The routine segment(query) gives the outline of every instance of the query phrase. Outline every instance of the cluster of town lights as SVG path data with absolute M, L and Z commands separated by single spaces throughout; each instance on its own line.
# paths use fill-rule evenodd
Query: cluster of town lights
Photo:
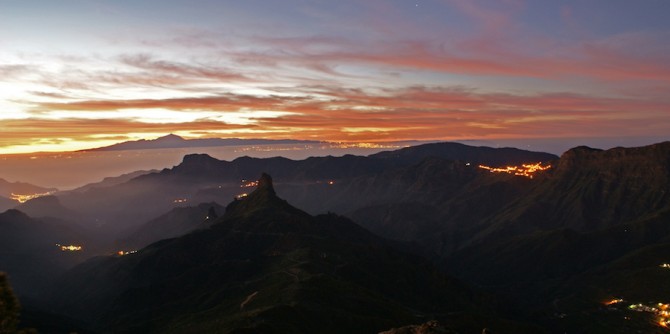
M 641 312 L 646 312 L 655 314 L 658 318 L 657 322 L 661 327 L 668 328 L 670 325 L 670 312 L 669 310 L 670 304 L 661 303 L 651 306 L 639 303 L 637 304 L 633 304 L 629 306 L 630 310 Z
M 56 246 L 60 248 L 60 250 L 64 252 L 67 251 L 73 252 L 82 250 L 82 246 L 76 245 L 66 245 L 56 244 Z
M 311 149 L 314 147 L 310 145 L 305 145 L 303 146 L 280 147 L 272 146 L 253 146 L 236 148 L 233 152 L 246 152 L 250 151 L 263 152 L 290 151 L 297 151 Z
M 44 192 L 46 193 L 25 194 L 19 194 L 11 193 L 10 198 L 11 199 L 19 202 L 20 203 L 24 203 L 30 200 L 41 197 L 50 195 L 54 192 Z
M 623 299 L 617 298 L 616 299 L 612 299 L 605 302 L 603 303 L 607 306 L 609 306 L 621 303 L 622 301 L 623 303 Z
M 259 181 L 252 181 L 242 180 L 243 185 L 240 185 L 241 188 L 245 188 L 254 187 L 258 186 Z
M 376 143 L 362 142 L 358 143 L 336 142 L 330 143 L 330 148 L 339 148 L 343 149 L 350 148 L 378 149 L 382 148 L 383 149 L 393 149 L 405 147 L 409 147 L 406 145 L 398 145 L 390 144 Z
M 131 254 L 137 253 L 137 250 L 125 251 L 121 250 L 116 253 L 119 256 L 123 256 Z
M 479 165 L 478 167 L 489 171 L 493 173 L 504 173 L 527 177 L 532 179 L 535 173 L 545 171 L 551 168 L 552 165 L 542 166 L 540 162 L 533 164 L 522 164 L 522 167 L 516 166 L 509 166 L 497 168 L 483 165 Z
M 244 178 L 241 182 L 240 188 L 244 188 L 257 187 L 259 183 L 259 181 L 249 181 L 245 179 Z M 242 193 L 240 194 L 235 196 L 235 199 L 238 200 L 242 199 L 248 196 L 248 193 Z
M 651 313 L 657 317 L 656 323 L 660 326 L 666 328 L 670 328 L 670 304 L 663 303 L 659 303 L 655 304 L 649 304 L 649 305 L 640 303 L 632 304 L 627 307 L 630 311 L 642 312 Z M 603 305 L 613 307 L 624 302 L 624 300 L 620 298 L 616 298 L 603 302 Z

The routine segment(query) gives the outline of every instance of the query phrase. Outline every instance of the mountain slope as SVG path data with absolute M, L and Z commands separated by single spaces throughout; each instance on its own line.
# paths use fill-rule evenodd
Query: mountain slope
M 67 245 L 71 244 L 78 245 L 86 244 L 88 239 L 84 233 L 74 225 L 53 219 L 34 219 L 17 210 L 9 210 L 0 214 L 0 270 L 8 273 L 12 279 L 16 291 L 20 296 L 36 297 L 40 291 L 66 269 L 83 260 L 86 255 L 81 252 L 62 252 L 56 244 Z
M 491 286 L 497 284 L 503 285 L 512 284 L 526 288 L 531 284 L 546 280 L 572 276 L 611 262 L 647 246 L 670 241 L 670 224 L 666 224 L 670 216 L 670 210 L 656 216 L 629 223 L 616 225 L 596 231 L 580 232 L 564 228 L 555 230 L 537 232 L 495 241 L 491 240 L 485 243 L 472 245 L 448 257 L 448 266 L 461 273 L 463 277 L 481 284 Z
M 167 213 L 149 221 L 131 232 L 119 242 L 122 249 L 138 249 L 160 240 L 181 236 L 197 229 L 201 229 L 209 227 L 218 217 L 224 211 L 223 207 L 216 203 L 203 203 L 193 207 L 184 207 L 176 208 Z
M 8 198 L 1 196 L 0 197 L 0 212 L 3 212 L 16 206 L 17 204 L 17 202 Z
M 53 192 L 58 189 L 52 188 L 47 188 L 23 182 L 10 182 L 0 178 L 0 196 L 9 198 L 13 194 L 17 194 L 21 195 L 42 193 Z
M 104 188 L 118 185 L 127 182 L 132 179 L 142 175 L 158 172 L 157 170 L 142 170 L 120 175 L 115 177 L 106 177 L 102 180 L 100 182 L 90 183 L 72 190 L 72 192 L 84 192 L 90 190 L 94 188 Z
M 455 280 L 442 276 L 422 259 L 394 250 L 383 241 L 344 218 L 332 214 L 313 217 L 277 197 L 269 177 L 264 175 L 255 191 L 245 198 L 231 203 L 223 216 L 210 229 L 197 231 L 179 238 L 161 241 L 128 256 L 97 258 L 75 268 L 63 278 L 54 297 L 58 308 L 74 316 L 82 316 L 104 332 L 135 332 L 308 333 L 371 333 L 419 321 L 417 316 L 426 317 L 440 316 L 451 318 L 456 327 L 481 330 L 482 322 L 470 327 L 464 319 L 481 316 L 483 310 L 476 306 L 476 294 Z
M 15 207 L 18 210 L 24 212 L 32 217 L 51 217 L 73 221 L 78 219 L 78 213 L 62 205 L 59 198 L 53 195 L 37 197 Z

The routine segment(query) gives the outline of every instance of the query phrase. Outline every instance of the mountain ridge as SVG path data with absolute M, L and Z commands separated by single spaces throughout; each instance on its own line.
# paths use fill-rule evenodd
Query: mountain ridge
M 405 168 L 426 158 L 424 153 L 409 155 L 401 160 L 391 159 L 381 159 L 350 155 L 339 157 L 314 157 L 302 160 L 293 160 L 279 157 L 263 159 L 259 158 L 241 157 L 231 161 L 218 160 L 208 155 L 198 154 L 185 155 L 181 163 L 171 168 L 166 168 L 159 172 L 140 175 L 126 182 L 102 189 L 90 188 L 83 192 L 65 192 L 58 194 L 63 204 L 109 227 L 117 230 L 132 227 L 120 225 L 127 221 L 129 225 L 142 223 L 159 215 L 174 207 L 173 202 L 179 199 L 187 199 L 191 202 L 199 203 L 216 201 L 220 198 L 232 198 L 243 191 L 239 186 L 241 180 L 254 178 L 263 172 L 267 172 L 282 181 L 278 185 L 291 201 L 313 214 L 331 211 L 346 213 L 356 208 L 345 208 L 354 202 L 348 200 L 348 195 L 342 194 L 332 206 L 327 201 L 317 201 L 312 191 L 327 192 L 334 195 L 340 191 L 339 181 L 357 182 L 356 178 L 368 178 L 393 170 Z M 544 157 L 558 158 L 544 153 L 525 152 L 523 158 L 515 162 L 537 161 Z M 444 159 L 462 160 L 462 156 L 437 151 L 434 155 Z M 135 210 L 135 203 L 139 201 L 144 204 L 140 210 Z M 130 209 L 126 212 L 118 212 L 115 207 L 126 207 Z M 477 161 L 473 160 L 471 168 L 476 168 Z M 429 146 L 429 151 L 442 145 Z

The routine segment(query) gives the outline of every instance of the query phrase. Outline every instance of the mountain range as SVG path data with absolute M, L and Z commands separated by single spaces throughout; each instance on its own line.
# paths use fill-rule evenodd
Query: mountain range
M 319 157 L 302 160 L 241 158 L 225 162 L 202 154 L 187 155 L 179 165 L 159 171 L 142 172 L 97 186 L 88 186 L 26 203 L 24 211 L 83 228 L 97 254 L 110 254 L 120 250 L 139 250 L 128 255 L 95 257 L 67 272 L 64 280 L 50 280 L 54 286 L 40 291 L 51 295 L 49 312 L 65 311 L 97 331 L 96 323 L 123 331 L 167 330 L 159 324 L 170 322 L 177 332 L 188 332 L 190 323 L 204 324 L 200 329 L 210 329 L 221 318 L 221 332 L 268 331 L 265 322 L 297 332 L 317 329 L 307 318 L 328 322 L 324 315 L 366 314 L 338 331 L 376 332 L 437 319 L 456 332 L 479 332 L 487 326 L 502 332 L 541 332 L 535 325 L 549 332 L 662 332 L 658 313 L 636 306 L 668 303 L 670 295 L 662 282 L 670 276 L 665 255 L 670 247 L 670 197 L 670 142 L 641 147 L 600 150 L 577 146 L 560 156 L 514 149 L 497 149 L 450 143 L 428 144 L 365 156 Z M 429 294 L 409 283 L 395 285 L 418 293 L 403 297 L 376 281 L 380 277 L 400 277 L 414 270 L 417 285 L 438 287 L 428 276 L 454 283 L 441 288 L 453 296 L 433 305 L 426 301 Z M 334 308 L 314 306 L 315 285 L 289 288 L 292 275 L 277 273 L 278 269 L 303 277 L 327 277 L 322 286 L 338 293 L 323 298 L 338 300 Z M 391 301 L 384 314 L 397 314 L 401 322 L 361 312 L 334 295 L 345 295 L 380 308 L 378 296 Z M 354 276 L 340 276 L 335 263 L 324 260 L 337 248 L 337 257 L 356 267 Z M 64 303 L 65 296 L 52 293 L 69 285 L 66 293 L 96 296 L 91 301 Z M 239 305 L 247 299 L 263 301 L 261 308 L 248 313 Z M 167 293 L 184 286 L 189 288 L 172 303 Z M 256 178 L 266 171 L 276 180 L 270 187 Z M 166 268 L 178 268 L 184 275 L 167 276 Z M 413 259 L 395 262 L 381 255 L 394 253 L 400 259 Z M 297 308 L 273 308 L 282 300 Z M 220 260 L 206 251 L 222 250 Z M 45 300 L 35 300 L 34 307 L 45 308 Z M 224 302 L 219 307 L 206 290 Z M 264 289 L 270 289 L 269 299 L 261 299 Z M 407 318 L 407 309 L 421 311 Z M 301 319 L 302 328 L 287 319 Z M 314 313 L 304 309 L 308 299 Z M 277 198 L 274 189 L 290 204 Z M 354 323 L 367 325 L 356 330 Z M 147 297 L 156 295 L 162 303 Z M 136 307 L 129 301 L 140 299 Z
M 408 254 L 400 252 L 346 218 L 332 214 L 312 216 L 294 207 L 276 196 L 270 176 L 263 174 L 259 181 L 258 187 L 245 198 L 231 202 L 220 219 L 216 219 L 210 228 L 153 244 L 136 253 L 120 257 L 95 258 L 77 267 L 62 278 L 53 298 L 58 309 L 88 321 L 96 331 L 107 332 L 178 333 L 182 332 L 279 333 L 372 333 L 428 317 L 450 317 L 452 326 L 470 330 L 469 318 L 473 317 L 505 327 L 512 326 L 491 316 L 489 311 L 477 305 L 479 296 L 457 280 L 443 276 L 427 262 Z

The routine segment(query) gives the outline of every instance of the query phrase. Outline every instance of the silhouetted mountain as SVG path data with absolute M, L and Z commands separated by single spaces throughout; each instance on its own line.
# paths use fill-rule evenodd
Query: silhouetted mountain
M 244 192 L 240 182 L 244 179 L 251 180 L 265 170 L 283 181 L 277 185 L 289 200 L 304 208 L 311 213 L 335 212 L 348 213 L 371 205 L 394 204 L 404 200 L 409 194 L 404 190 L 413 186 L 413 194 L 425 194 L 420 185 L 430 186 L 434 180 L 427 176 L 421 177 L 421 183 L 417 184 L 409 173 L 401 179 L 402 183 L 395 183 L 403 173 L 403 169 L 409 169 L 425 160 L 430 161 L 437 160 L 465 167 L 465 160 L 473 155 L 459 156 L 441 146 L 451 147 L 452 143 L 431 144 L 416 155 L 403 154 L 402 158 L 384 157 L 367 157 L 347 155 L 342 157 L 317 157 L 296 161 L 284 158 L 273 158 L 263 159 L 244 157 L 230 161 L 221 161 L 202 154 L 186 155 L 182 163 L 172 168 L 140 176 L 114 186 L 103 188 L 92 187 L 80 192 L 75 191 L 59 193 L 59 197 L 64 205 L 80 213 L 89 221 L 95 222 L 116 236 L 122 231 L 134 228 L 184 203 L 199 203 L 217 201 L 223 198 L 229 199 Z M 515 150 L 514 163 L 536 162 L 553 156 L 547 154 Z M 477 169 L 478 160 L 471 160 L 467 170 L 482 176 L 490 174 Z M 441 191 L 436 186 L 431 194 Z M 476 151 L 492 149 L 471 148 Z M 378 185 L 394 185 L 391 188 Z M 424 154 L 433 157 L 425 159 Z M 441 199 L 446 194 L 438 194 Z
M 36 194 L 40 194 L 50 192 L 54 192 L 58 190 L 55 188 L 47 188 L 27 183 L 21 182 L 10 182 L 0 178 L 0 196 L 4 197 L 9 198 L 14 194 L 21 195 Z
M 8 198 L 1 196 L 0 197 L 0 212 L 3 212 L 16 206 L 17 204 L 17 202 Z
M 34 219 L 17 210 L 9 210 L 0 214 L 0 270 L 7 272 L 12 278 L 16 292 L 21 296 L 35 298 L 40 294 L 39 289 L 44 287 L 66 269 L 84 259 L 85 255 L 80 252 L 63 252 L 57 244 L 68 245 L 72 244 L 81 245 L 86 243 L 87 238 L 83 232 L 74 225 L 55 219 Z
M 65 220 L 78 220 L 79 215 L 74 211 L 62 205 L 58 197 L 52 195 L 35 198 L 28 201 L 15 207 L 18 210 L 24 212 L 32 217 L 38 217 L 36 218 L 46 217 L 59 218 Z
M 120 246 L 124 249 L 139 249 L 160 240 L 181 236 L 197 229 L 202 229 L 210 227 L 220 214 L 224 213 L 224 207 L 216 203 L 203 203 L 193 207 L 182 207 L 173 209 L 169 212 L 148 222 L 129 233 L 127 237 L 120 241 Z
M 110 146 L 86 150 L 87 151 L 108 151 L 131 150 L 163 149 L 168 148 L 184 148 L 207 147 L 230 146 L 253 145 L 267 145 L 290 144 L 314 144 L 320 142 L 312 141 L 290 140 L 247 139 L 226 138 L 185 139 L 174 134 L 170 134 L 159 138 L 151 140 L 147 140 L 143 139 L 135 141 L 129 141 L 116 144 Z
M 433 143 L 409 147 L 393 151 L 382 152 L 369 156 L 372 158 L 378 159 L 393 160 L 398 163 L 411 164 L 429 157 L 436 157 L 449 160 L 496 166 L 517 165 L 521 163 L 540 162 L 547 162 L 555 160 L 557 156 L 548 153 L 540 152 L 533 152 L 512 148 L 494 148 L 482 146 L 471 146 L 463 144 L 451 142 Z
M 477 294 L 460 283 L 440 274 L 422 259 L 395 250 L 385 242 L 343 217 L 332 214 L 313 217 L 276 196 L 271 178 L 264 174 L 254 192 L 228 205 L 224 215 L 208 229 L 195 231 L 185 236 L 158 242 L 128 256 L 96 258 L 73 269 L 60 282 L 54 296 L 58 310 L 87 320 L 103 332 L 181 333 L 186 332 L 271 333 L 371 333 L 409 323 L 425 317 L 445 317 L 455 328 L 480 329 L 484 327 L 480 322 L 511 326 L 484 315 L 488 312 L 477 306 Z M 514 327 L 522 333 L 525 326 Z
M 75 192 L 84 192 L 89 190 L 93 188 L 104 188 L 113 186 L 121 184 L 139 176 L 152 173 L 159 172 L 156 170 L 140 170 L 142 171 L 137 171 L 120 175 L 115 177 L 105 177 L 102 181 L 93 183 L 87 184 L 71 191 Z

